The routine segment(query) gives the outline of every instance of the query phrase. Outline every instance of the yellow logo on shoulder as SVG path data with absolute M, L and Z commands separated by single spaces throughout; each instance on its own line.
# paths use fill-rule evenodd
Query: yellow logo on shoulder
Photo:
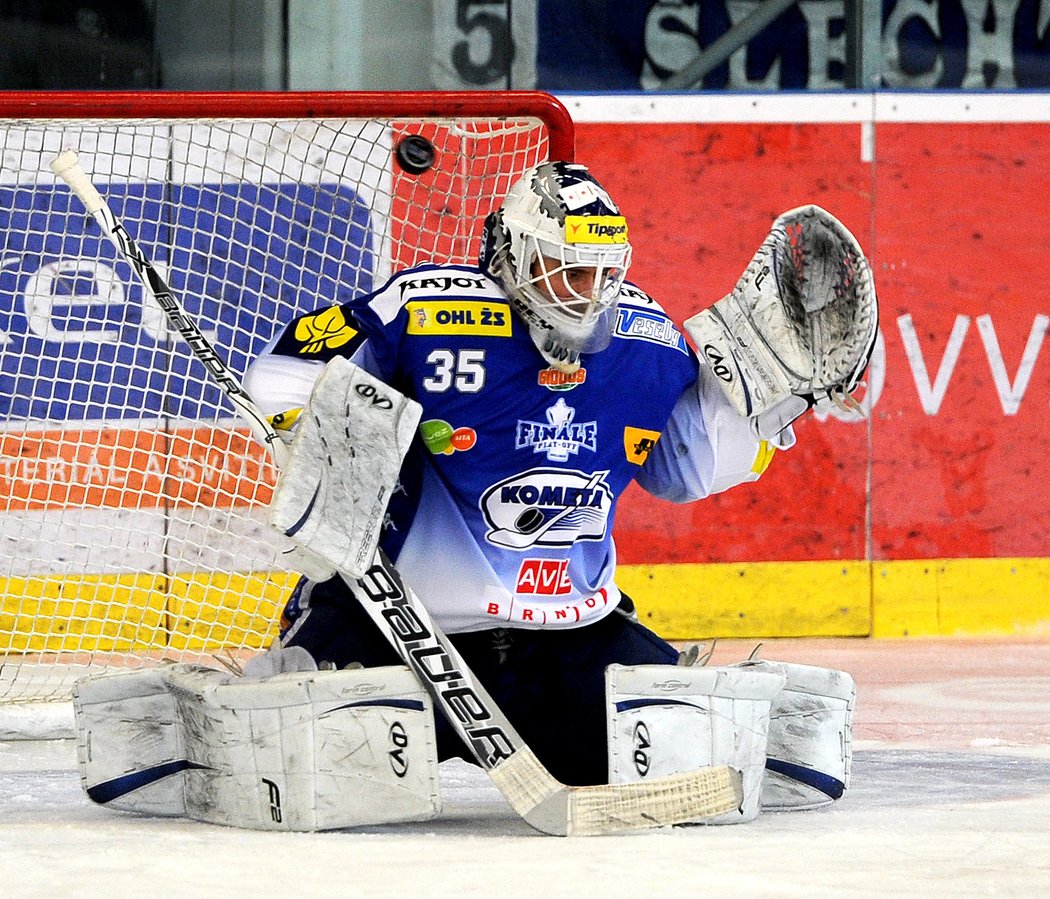
M 572 244 L 626 244 L 628 239 L 627 220 L 621 216 L 589 216 L 567 215 L 565 221 L 565 230 L 566 242 Z
M 482 335 L 498 337 L 510 337 L 512 333 L 511 312 L 509 304 L 447 301 L 419 301 L 406 304 L 408 319 L 406 332 L 411 335 Z
M 662 432 L 626 426 L 624 430 L 624 447 L 627 460 L 632 463 L 639 465 L 643 464 L 661 436 Z
M 318 353 L 324 350 L 333 350 L 344 345 L 357 336 L 358 332 L 348 324 L 339 306 L 333 306 L 299 320 L 295 328 L 295 338 L 301 345 L 300 352 L 304 354 Z

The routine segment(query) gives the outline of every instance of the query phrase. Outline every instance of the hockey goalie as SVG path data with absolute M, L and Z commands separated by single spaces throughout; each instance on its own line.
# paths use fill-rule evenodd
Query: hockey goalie
M 474 756 L 364 610 L 359 584 L 377 548 L 385 553 L 547 770 L 571 786 L 636 782 L 724 764 L 741 774 L 738 803 L 705 822 L 748 821 L 764 809 L 808 808 L 838 799 L 849 783 L 854 684 L 846 672 L 771 661 L 700 667 L 639 621 L 617 582 L 613 531 L 617 501 L 632 481 L 664 501 L 689 503 L 758 479 L 777 454 L 796 444 L 793 422 L 817 404 L 850 404 L 876 341 L 877 306 L 870 268 L 854 237 L 827 211 L 808 205 L 780 215 L 730 294 L 684 323 L 696 351 L 655 300 L 627 279 L 632 253 L 627 221 L 612 198 L 583 165 L 554 162 L 527 171 L 487 220 L 478 265 L 426 265 L 398 273 L 372 293 L 288 321 L 247 374 L 246 387 L 291 446 L 270 511 L 271 524 L 295 546 L 290 558 L 303 575 L 284 607 L 279 640 L 249 663 L 242 677 L 182 665 L 83 680 L 75 696 L 84 785 L 95 801 L 146 813 L 181 815 L 240 827 L 315 830 L 425 818 L 438 814 L 438 763 Z

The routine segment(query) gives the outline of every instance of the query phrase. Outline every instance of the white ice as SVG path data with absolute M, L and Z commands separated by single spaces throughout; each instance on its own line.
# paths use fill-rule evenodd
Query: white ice
M 751 823 L 735 826 L 678 828 L 631 836 L 561 839 L 536 834 L 516 816 L 481 771 L 458 762 L 441 765 L 444 813 L 430 822 L 319 834 L 284 834 L 241 831 L 182 820 L 139 817 L 94 806 L 81 791 L 71 740 L 0 741 L 0 897 L 243 896 L 552 897 L 745 896 L 1043 896 L 1050 888 L 1050 643 L 1035 641 L 814 641 L 767 642 L 762 656 L 849 669 L 859 683 L 852 787 L 840 802 L 820 810 L 762 815 Z M 716 665 L 738 660 L 750 649 L 719 643 Z

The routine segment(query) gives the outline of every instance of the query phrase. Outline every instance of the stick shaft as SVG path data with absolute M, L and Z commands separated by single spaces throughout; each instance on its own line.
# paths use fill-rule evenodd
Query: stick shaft
M 171 326 L 187 344 L 215 382 L 243 416 L 255 437 L 268 449 L 279 466 L 286 460 L 286 447 L 268 420 L 244 389 L 238 377 L 226 364 L 192 318 L 188 315 L 163 278 L 111 210 L 82 168 L 74 151 L 66 150 L 51 164 L 52 171 L 67 183 L 99 225 L 102 231 L 135 272 L 146 291 L 163 311 Z

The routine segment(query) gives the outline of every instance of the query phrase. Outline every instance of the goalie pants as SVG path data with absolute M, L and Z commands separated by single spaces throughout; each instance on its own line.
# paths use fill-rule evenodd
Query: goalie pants
M 496 629 L 449 636 L 477 678 L 552 775 L 564 783 L 579 786 L 608 782 L 607 719 L 605 696 L 605 670 L 608 665 L 677 664 L 679 651 L 636 621 L 615 612 L 596 622 L 580 628 L 551 631 Z M 329 663 L 340 669 L 355 662 L 367 667 L 404 664 L 339 577 L 321 584 L 302 580 L 286 609 L 281 645 L 304 647 L 319 665 Z M 437 744 L 440 761 L 458 757 L 473 763 L 473 756 L 442 714 L 436 713 Z

